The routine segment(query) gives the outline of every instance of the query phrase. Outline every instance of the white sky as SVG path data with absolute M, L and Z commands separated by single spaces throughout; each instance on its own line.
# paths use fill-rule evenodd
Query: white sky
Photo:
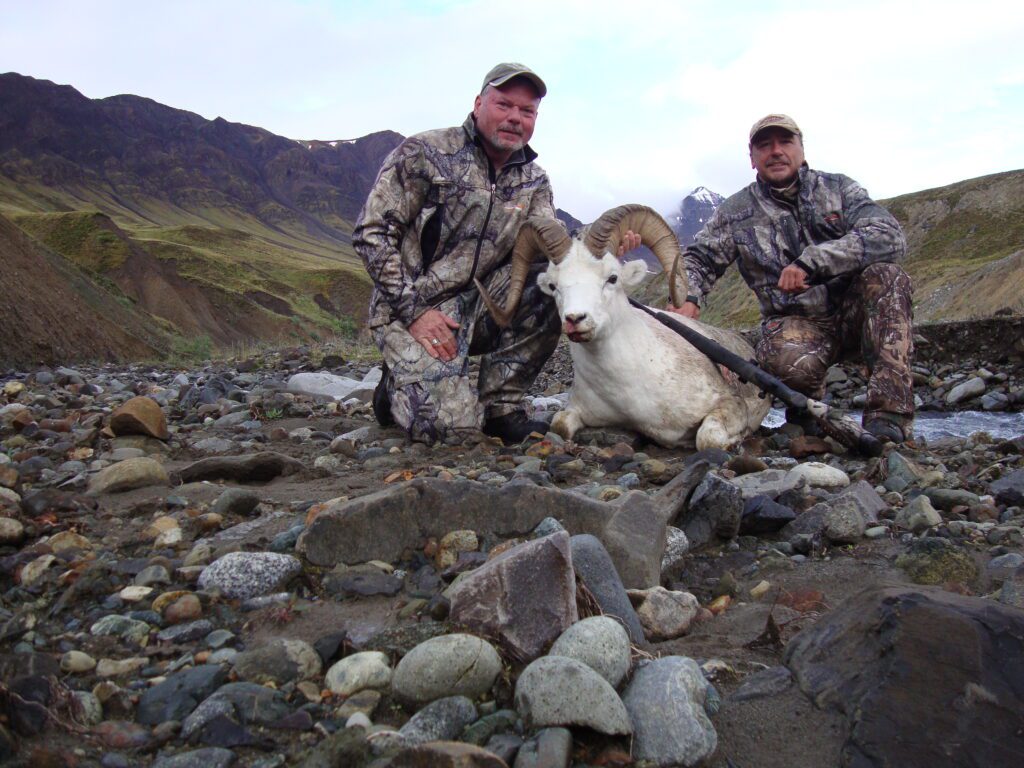
M 212 117 L 256 125 L 291 138 L 347 139 L 390 128 L 404 135 L 463 122 L 486 71 L 497 61 L 524 61 L 549 84 L 532 144 L 553 180 L 557 205 L 587 222 L 612 205 L 640 201 L 667 213 L 697 184 L 730 195 L 752 179 L 746 145 L 749 125 L 768 111 L 788 112 L 801 125 L 811 167 L 847 173 L 879 199 L 1024 166 L 1024 1 L 862 0 L 855 2 L 697 2 L 660 0 L 460 0 L 327 2 L 181 0 L 164 3 L 64 0 L 0 0 L 0 72 L 12 71 L 73 86 L 92 99 L 128 92 Z

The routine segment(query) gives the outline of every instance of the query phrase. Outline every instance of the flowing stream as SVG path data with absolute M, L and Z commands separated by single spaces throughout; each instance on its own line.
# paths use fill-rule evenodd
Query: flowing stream
M 1004 413 L 977 411 L 966 411 L 945 413 L 928 411 L 916 413 L 914 427 L 915 436 L 929 441 L 944 437 L 966 437 L 976 432 L 983 431 L 998 439 L 1009 439 L 1024 435 L 1024 412 Z M 762 424 L 767 427 L 776 427 L 784 423 L 784 410 L 772 408 Z M 859 422 L 861 415 L 859 411 L 850 411 L 847 415 Z

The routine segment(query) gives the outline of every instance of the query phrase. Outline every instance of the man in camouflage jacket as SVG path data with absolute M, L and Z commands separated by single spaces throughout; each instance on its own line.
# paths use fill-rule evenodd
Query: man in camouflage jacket
M 534 273 L 529 278 L 517 313 L 508 329 L 500 330 L 487 313 L 472 280 L 477 277 L 499 302 L 503 302 L 509 285 L 509 254 L 522 223 L 530 216 L 555 217 L 551 184 L 528 144 L 546 86 L 534 72 L 519 64 L 499 64 L 487 74 L 472 113 L 462 126 L 425 132 L 408 138 L 386 158 L 354 229 L 353 243 L 374 283 L 368 326 L 384 358 L 385 372 L 373 403 L 380 422 L 396 421 L 414 441 L 458 443 L 479 438 L 480 431 L 517 443 L 532 431 L 546 432 L 546 424 L 527 420 L 521 406 L 522 397 L 556 346 L 560 330 L 554 302 L 538 290 Z M 478 381 L 470 376 L 469 355 L 481 355 Z
M 764 117 L 751 128 L 749 149 L 752 165 L 758 172 L 755 182 L 726 200 L 683 253 L 690 293 L 685 304 L 674 310 L 688 317 L 698 318 L 700 303 L 733 260 L 760 302 L 763 332 L 756 349 L 758 363 L 798 391 L 819 399 L 824 396 L 826 370 L 845 355 L 859 352 L 870 371 L 863 421 L 866 428 L 880 438 L 900 442 L 909 435 L 914 409 L 910 364 L 912 353 L 911 278 L 895 263 L 905 257 L 906 241 L 896 218 L 872 200 L 861 186 L 846 176 L 811 170 L 804 161 L 802 133 L 792 118 L 777 114 Z M 787 410 L 787 420 L 806 423 L 799 415 Z

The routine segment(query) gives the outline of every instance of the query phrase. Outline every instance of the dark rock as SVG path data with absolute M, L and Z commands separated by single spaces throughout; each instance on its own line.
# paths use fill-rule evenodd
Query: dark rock
M 528 661 L 537 657 L 566 629 L 578 619 L 575 595 L 575 581 L 568 532 L 562 531 L 543 538 L 526 542 L 509 549 L 466 576 L 451 588 L 447 594 L 451 602 L 450 617 L 453 622 L 495 639 L 519 661 Z
M 796 518 L 796 512 L 789 507 L 779 503 L 764 495 L 759 495 L 746 500 L 743 507 L 740 533 L 746 535 L 755 535 L 776 532 Z
M 313 643 L 313 647 L 321 658 L 323 668 L 327 668 L 335 661 L 341 658 L 345 655 L 345 647 L 347 639 L 347 634 L 344 630 L 339 632 L 334 632 L 319 638 Z
M 646 641 L 642 626 L 608 553 L 596 537 L 584 534 L 570 537 L 573 567 L 577 576 L 596 599 L 603 613 L 620 621 L 630 637 L 631 642 L 638 645 L 645 645 Z
M 259 496 L 251 490 L 240 488 L 228 488 L 219 496 L 212 506 L 211 511 L 224 516 L 231 515 L 247 515 L 259 505 Z
M 398 594 L 402 589 L 402 580 L 392 575 L 373 569 L 364 572 L 333 574 L 325 579 L 324 587 L 330 594 L 342 597 L 384 595 L 389 597 Z
M 447 634 L 453 630 L 444 622 L 428 621 L 415 624 L 387 629 L 375 635 L 359 647 L 359 651 L 378 651 L 397 658 L 403 657 L 416 646 L 433 638 Z
M 1017 470 L 991 483 L 989 487 L 989 491 L 999 504 L 1018 506 L 1024 505 L 1024 470 Z
M 783 692 L 793 684 L 793 678 L 789 669 L 784 666 L 775 666 L 753 674 L 744 679 L 740 687 L 728 697 L 730 701 L 737 702 L 773 696 Z
M 9 691 L 17 697 L 4 697 L 8 722 L 15 732 L 24 736 L 33 736 L 41 732 L 46 726 L 49 720 L 47 708 L 54 702 L 54 691 L 48 678 L 38 675 L 26 675 L 15 679 L 8 685 Z
M 418 711 L 399 731 L 406 744 L 415 745 L 437 740 L 445 741 L 456 739 L 466 727 L 477 719 L 477 711 L 471 700 L 463 696 L 452 696 L 433 701 Z
M 916 767 L 1024 765 L 1024 742 L 1020 728 L 1024 712 L 1024 614 L 993 601 L 950 593 L 940 588 L 897 587 L 869 588 L 846 601 L 792 639 L 783 656 L 803 691 L 821 708 L 834 707 L 845 713 L 851 728 L 842 759 L 843 765 Z
M 244 726 L 226 714 L 219 714 L 204 723 L 198 734 L 198 741 L 212 747 L 228 748 L 257 745 L 258 741 L 256 736 Z
M 281 454 L 270 452 L 262 452 L 236 457 L 213 457 L 202 459 L 187 466 L 172 475 L 172 481 L 177 484 L 182 483 L 199 482 L 205 480 L 225 480 L 242 483 L 268 481 L 280 476 L 288 476 L 304 470 L 303 462 Z
M 543 728 L 534 737 L 523 743 L 516 757 L 515 768 L 567 768 L 571 762 L 573 741 L 571 732 L 565 728 Z
M 390 768 L 508 768 L 505 762 L 492 753 L 478 746 L 456 742 L 436 741 L 405 749 L 395 756 L 389 764 Z
M 661 506 L 641 492 L 627 493 L 614 502 L 605 503 L 573 493 L 531 484 L 511 482 L 499 488 L 463 480 L 448 482 L 432 478 L 418 478 L 337 505 L 319 514 L 300 537 L 296 548 L 315 565 L 355 564 L 375 560 L 394 563 L 406 549 L 415 550 L 429 537 L 440 538 L 452 530 L 472 529 L 480 536 L 495 535 L 502 537 L 527 536 L 545 517 L 556 516 L 570 533 L 591 533 L 603 540 L 625 584 L 640 588 L 657 583 L 660 576 L 660 562 L 665 543 L 665 514 Z
M 300 768 L 337 768 L 341 766 L 351 766 L 355 768 L 366 765 L 370 757 L 370 747 L 365 737 L 364 728 L 343 728 L 329 735 L 306 754 L 300 764 Z
M 198 734 L 205 725 L 216 717 L 226 714 L 234 718 L 243 725 L 255 724 L 268 725 L 286 716 L 292 710 L 281 692 L 252 682 L 227 683 L 202 702 L 183 722 L 181 736 L 187 740 L 194 734 Z
M 218 747 L 209 747 L 182 753 L 176 755 L 160 757 L 152 763 L 152 768 L 227 768 L 234 763 L 236 756 L 231 750 Z
M 144 691 L 139 701 L 136 718 L 139 723 L 155 725 L 168 720 L 182 720 L 190 714 L 202 700 L 208 697 L 227 680 L 227 671 L 218 665 L 204 665 L 171 674 L 164 682 Z
M 707 474 L 694 491 L 685 511 L 677 518 L 675 524 L 685 532 L 693 550 L 709 543 L 715 535 L 725 539 L 732 539 L 738 534 L 743 510 L 743 498 L 741 490 L 731 483 L 713 474 Z
M 916 540 L 910 545 L 908 552 L 898 557 L 895 566 L 904 570 L 913 581 L 918 584 L 937 585 L 949 582 L 971 582 L 977 575 L 977 567 L 970 555 L 945 538 L 930 537 Z

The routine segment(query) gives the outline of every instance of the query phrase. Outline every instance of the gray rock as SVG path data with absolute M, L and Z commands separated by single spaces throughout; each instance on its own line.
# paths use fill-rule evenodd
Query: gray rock
M 205 618 L 194 621 L 180 624 L 165 628 L 157 634 L 157 638 L 160 642 L 175 643 L 184 643 L 196 641 L 208 635 L 214 628 L 211 622 Z
M 187 466 L 173 474 L 172 480 L 176 483 L 199 482 L 205 480 L 224 480 L 242 483 L 251 482 L 265 482 L 280 476 L 287 476 L 304 470 L 303 462 L 281 454 L 271 452 L 261 452 L 240 456 L 222 456 L 205 458 Z
M 692 659 L 669 656 L 640 665 L 623 695 L 623 701 L 634 725 L 632 756 L 638 760 L 646 760 L 657 766 L 696 766 L 712 754 L 717 746 L 717 735 L 703 708 L 708 686 L 698 665 Z
M 300 537 L 296 548 L 315 565 L 334 565 L 341 562 L 351 565 L 377 559 L 390 563 L 400 558 L 403 550 L 418 548 L 427 537 L 440 538 L 452 530 L 472 529 L 480 536 L 527 536 L 546 517 L 556 517 L 571 534 L 590 533 L 602 539 L 624 583 L 639 587 L 659 583 L 661 558 L 665 545 L 667 516 L 664 508 L 642 492 L 628 492 L 612 503 L 599 502 L 574 493 L 514 481 L 497 488 L 466 480 L 445 481 L 434 478 L 417 478 L 334 506 L 318 515 Z
M 216 589 L 230 599 L 243 599 L 270 594 L 302 570 L 301 562 L 296 558 L 287 554 L 264 552 L 234 552 L 225 555 L 208 566 L 201 572 L 198 583 L 201 589 Z
M 174 673 L 161 683 L 143 691 L 136 712 L 136 722 L 148 725 L 155 725 L 170 720 L 182 720 L 190 714 L 198 704 L 209 696 L 227 680 L 227 671 L 218 665 L 203 665 Z
M 515 706 L 529 728 L 538 728 L 548 726 L 583 726 L 608 735 L 630 735 L 634 730 L 622 701 L 610 684 L 590 667 L 573 659 L 557 656 L 546 656 L 536 660 L 524 669 L 517 682 L 515 692 Z
M 866 524 L 859 505 L 854 498 L 841 496 L 831 500 L 828 504 L 829 509 L 824 516 L 825 527 L 823 532 L 826 538 L 834 544 L 853 544 L 860 541 L 866 529 Z
M 897 513 L 895 520 L 897 526 L 915 533 L 920 533 L 941 524 L 942 518 L 933 507 L 927 496 L 919 494 Z
M 534 737 L 523 743 L 516 756 L 513 768 L 568 768 L 571 762 L 573 741 L 571 732 L 565 728 L 545 728 L 538 732 Z
M 290 377 L 286 386 L 288 391 L 299 394 L 330 396 L 336 400 L 343 400 L 349 397 L 360 386 L 361 382 L 354 379 L 323 372 L 301 372 Z
M 801 688 L 821 709 L 835 709 L 846 715 L 848 739 L 837 762 L 845 765 L 923 767 L 972 765 L 1008 766 L 1024 764 L 1024 742 L 1019 735 L 1024 703 L 1020 658 L 1024 658 L 1024 613 L 991 600 L 954 594 L 938 587 L 893 586 L 868 588 L 834 608 L 789 641 L 783 659 Z M 906 738 L 911 733 L 931 735 L 925 739 Z
M 980 503 L 980 498 L 977 494 L 961 489 L 937 488 L 933 487 L 924 489 L 924 493 L 935 508 L 950 511 L 956 506 L 972 506 Z
M 95 636 L 117 636 L 144 646 L 151 628 L 148 623 L 123 616 L 115 615 L 109 615 L 100 619 L 91 626 L 90 633 Z
M 431 741 L 447 741 L 456 740 L 465 728 L 477 719 L 477 711 L 472 701 L 464 696 L 452 696 L 433 701 L 414 715 L 399 731 L 405 742 L 411 745 L 416 745 Z
M 840 491 L 838 496 L 851 498 L 858 506 L 867 525 L 877 523 L 879 519 L 879 514 L 887 510 L 889 506 L 881 497 L 870 484 L 863 480 L 859 480 Z
M 570 537 L 570 545 L 575 573 L 595 598 L 605 616 L 609 616 L 620 622 L 626 630 L 632 642 L 639 645 L 645 644 L 645 636 L 642 626 L 608 553 L 596 537 L 583 534 Z
M 788 481 L 792 487 L 798 487 L 802 483 L 809 487 L 815 488 L 838 489 L 847 487 L 850 483 L 849 475 L 837 468 L 820 462 L 804 462 L 789 470 L 787 477 Z
M 319 676 L 323 664 L 318 653 L 305 641 L 295 639 L 275 638 L 263 646 L 238 654 L 234 662 L 234 670 L 240 679 L 261 684 L 273 683 L 279 687 L 285 684 Z
M 773 500 L 786 491 L 792 490 L 800 484 L 799 479 L 790 478 L 788 470 L 774 469 L 769 469 L 758 472 L 750 473 L 733 478 L 730 482 L 740 488 L 744 501 L 759 495 L 766 496 Z
M 923 473 L 917 465 L 896 451 L 892 451 L 887 457 L 887 476 L 883 484 L 886 490 L 902 493 L 921 479 Z
M 259 503 L 259 496 L 252 490 L 241 488 L 228 488 L 219 496 L 212 506 L 211 511 L 224 516 L 231 515 L 247 515 L 253 511 Z
M 524 662 L 534 659 L 544 651 L 558 635 L 578 619 L 575 582 L 568 532 L 562 531 L 543 538 L 525 542 L 502 553 L 457 581 L 446 593 L 451 603 L 449 619 L 456 624 L 496 639 L 517 659 Z
M 628 672 L 631 664 L 631 649 L 628 635 L 622 625 L 616 620 L 607 616 L 594 616 L 577 622 L 564 631 L 550 648 L 548 655 L 555 656 L 563 656 L 577 660 L 590 667 L 616 688 Z
M 261 685 L 245 682 L 225 684 L 202 702 L 182 723 L 181 738 L 187 740 L 200 732 L 207 723 L 222 715 L 226 716 L 243 725 L 270 725 L 290 713 L 291 709 L 283 693 Z
M 707 474 L 694 491 L 685 511 L 676 519 L 676 525 L 685 532 L 692 548 L 698 548 L 708 544 L 716 536 L 726 539 L 734 538 L 738 534 L 743 511 L 743 493 L 736 485 L 713 474 Z
M 414 648 L 400 660 L 392 675 L 392 691 L 400 699 L 418 704 L 453 695 L 461 695 L 473 699 L 489 691 L 501 670 L 501 659 L 492 645 L 486 641 L 468 634 L 450 634 L 430 639 Z
M 745 678 L 740 686 L 728 697 L 729 701 L 738 702 L 773 696 L 788 690 L 793 683 L 792 674 L 788 668 L 780 665 L 764 669 Z
M 984 380 L 979 377 L 974 377 L 953 387 L 946 395 L 945 400 L 948 405 L 954 405 L 978 396 L 984 394 L 986 390 L 986 385 Z
M 1009 506 L 1024 506 L 1024 469 L 1013 472 L 989 484 L 989 491 L 995 498 L 997 503 Z
M 365 689 L 385 689 L 391 684 L 392 670 L 386 655 L 376 651 L 364 651 L 347 656 L 334 664 L 328 671 L 325 678 L 325 684 L 332 692 L 346 697 Z
M 739 533 L 746 535 L 755 535 L 776 532 L 795 519 L 797 515 L 793 509 L 785 505 L 779 503 L 764 495 L 758 495 L 747 499 L 744 503 Z
M 665 551 L 662 557 L 662 572 L 664 573 L 677 567 L 683 563 L 690 549 L 690 543 L 685 533 L 680 529 L 670 525 L 667 529 L 666 546 Z
M 103 469 L 90 479 L 87 492 L 90 496 L 106 493 L 117 493 L 144 487 L 169 485 L 170 480 L 167 472 L 157 460 L 147 457 L 124 460 Z
M 164 756 L 159 758 L 152 763 L 152 768 L 227 768 L 235 762 L 236 756 L 230 749 L 219 747 L 208 747 L 178 754 L 171 756 Z

